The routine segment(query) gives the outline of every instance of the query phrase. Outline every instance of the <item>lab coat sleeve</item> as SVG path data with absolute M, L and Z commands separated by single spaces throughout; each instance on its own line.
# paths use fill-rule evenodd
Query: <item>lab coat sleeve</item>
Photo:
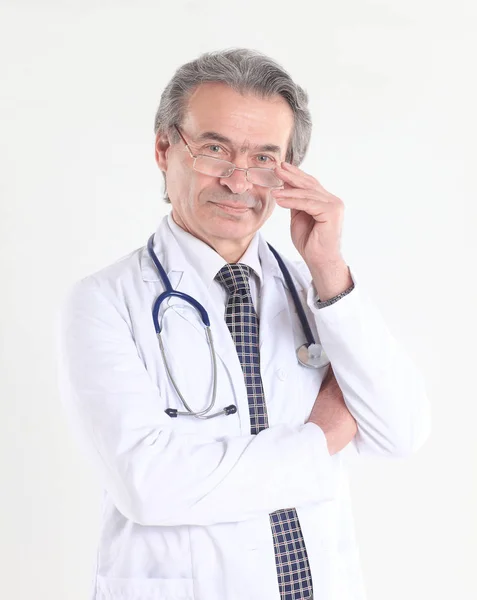
M 167 416 L 157 388 L 139 356 L 128 321 L 121 315 L 114 303 L 103 294 L 94 277 L 90 276 L 74 285 L 64 300 L 58 321 L 59 388 L 66 413 L 81 447 L 89 457 L 101 482 L 120 512 L 130 520 L 143 525 L 208 525 L 221 522 L 237 522 L 261 513 L 269 513 L 282 508 L 327 501 L 334 497 L 336 487 L 334 457 L 329 455 L 323 431 L 312 422 L 294 428 L 284 424 L 268 428 L 256 435 L 216 438 L 203 435 L 178 433 L 174 428 L 174 421 Z
M 352 291 L 332 304 L 319 309 L 315 303 L 317 293 L 313 283 L 308 289 L 307 303 L 314 316 L 317 330 L 322 345 L 330 361 L 337 381 L 348 409 L 357 422 L 357 433 L 353 439 L 350 457 L 355 450 L 361 455 L 376 455 L 392 457 L 407 457 L 419 449 L 430 435 L 430 405 L 422 376 L 401 343 L 391 334 L 377 307 L 360 284 L 354 271 L 349 270 L 355 286 Z

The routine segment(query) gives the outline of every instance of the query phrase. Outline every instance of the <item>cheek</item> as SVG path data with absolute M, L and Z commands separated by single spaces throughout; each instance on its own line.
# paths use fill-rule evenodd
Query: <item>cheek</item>
M 275 201 L 269 190 L 261 197 L 263 204 L 261 213 L 266 220 L 273 212 L 276 205 Z
M 190 176 L 180 163 L 176 164 L 173 164 L 169 166 L 166 176 L 167 186 L 170 196 L 174 196 L 175 198 L 182 199 L 184 195 L 184 191 L 188 189 L 188 183 Z
M 194 211 L 202 205 L 204 204 L 200 197 L 203 190 L 207 186 L 208 182 L 203 180 L 202 179 L 200 174 L 196 173 L 184 172 L 182 177 L 177 180 L 177 196 L 180 200 L 180 204 L 187 210 Z

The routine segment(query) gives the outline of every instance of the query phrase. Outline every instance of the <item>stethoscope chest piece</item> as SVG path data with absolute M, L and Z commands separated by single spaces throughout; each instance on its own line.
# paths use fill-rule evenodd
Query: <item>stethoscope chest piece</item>
M 298 348 L 297 353 L 298 361 L 302 366 L 316 369 L 328 365 L 330 362 L 325 352 L 320 344 L 313 343 L 315 344 L 304 344 Z

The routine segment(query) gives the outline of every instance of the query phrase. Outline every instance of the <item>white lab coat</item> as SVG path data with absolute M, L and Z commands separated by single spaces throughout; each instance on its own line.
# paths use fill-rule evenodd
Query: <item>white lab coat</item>
M 313 307 L 315 292 L 306 265 L 286 260 L 316 338 L 320 340 L 330 360 L 346 402 L 358 425 L 358 434 L 343 452 L 329 456 L 323 431 L 313 423 L 305 424 L 328 368 L 306 369 L 297 363 L 295 349 L 306 341 L 294 305 L 275 258 L 260 235 L 259 254 L 263 272 L 260 317 L 260 357 L 270 428 L 251 436 L 247 396 L 240 362 L 221 308 L 212 305 L 204 284 L 187 263 L 164 218 L 155 234 L 155 251 L 176 289 L 191 295 L 204 305 L 210 316 L 218 360 L 217 408 L 237 404 L 237 414 L 205 420 L 188 417 L 171 418 L 163 411 L 169 407 L 183 409 L 169 381 L 160 354 L 151 316 L 153 302 L 164 289 L 145 246 L 74 285 L 66 299 L 59 324 L 60 392 L 80 443 L 89 455 L 104 488 L 102 524 L 94 572 L 91 600 L 280 600 L 269 512 L 295 506 L 304 537 L 313 579 L 314 597 L 320 600 L 362 600 L 364 595 L 343 455 L 346 451 L 393 457 L 408 456 L 420 447 L 429 434 L 429 409 L 423 379 L 402 347 L 393 337 L 351 270 L 356 289 L 335 303 L 320 310 Z M 194 411 L 207 406 L 211 393 L 211 363 L 202 325 L 194 310 L 173 298 L 164 323 L 165 349 L 178 384 Z

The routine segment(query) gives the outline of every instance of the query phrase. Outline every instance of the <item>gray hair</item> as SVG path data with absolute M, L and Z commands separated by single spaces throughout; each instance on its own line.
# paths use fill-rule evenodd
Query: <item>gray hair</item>
M 261 98 L 267 98 L 277 95 L 282 96 L 288 103 L 294 115 L 294 126 L 289 146 L 286 155 L 286 161 L 299 166 L 304 158 L 309 145 L 312 125 L 311 116 L 308 106 L 308 96 L 305 90 L 293 81 L 289 74 L 275 61 L 258 51 L 242 48 L 237 48 L 205 53 L 194 60 L 179 67 L 161 95 L 160 103 L 155 116 L 154 133 L 168 133 L 173 144 L 180 140 L 174 125 L 181 126 L 190 95 L 201 83 L 210 82 L 224 83 L 241 94 L 251 93 Z M 163 172 L 165 182 L 164 199 L 170 202 L 167 192 L 165 172 Z

